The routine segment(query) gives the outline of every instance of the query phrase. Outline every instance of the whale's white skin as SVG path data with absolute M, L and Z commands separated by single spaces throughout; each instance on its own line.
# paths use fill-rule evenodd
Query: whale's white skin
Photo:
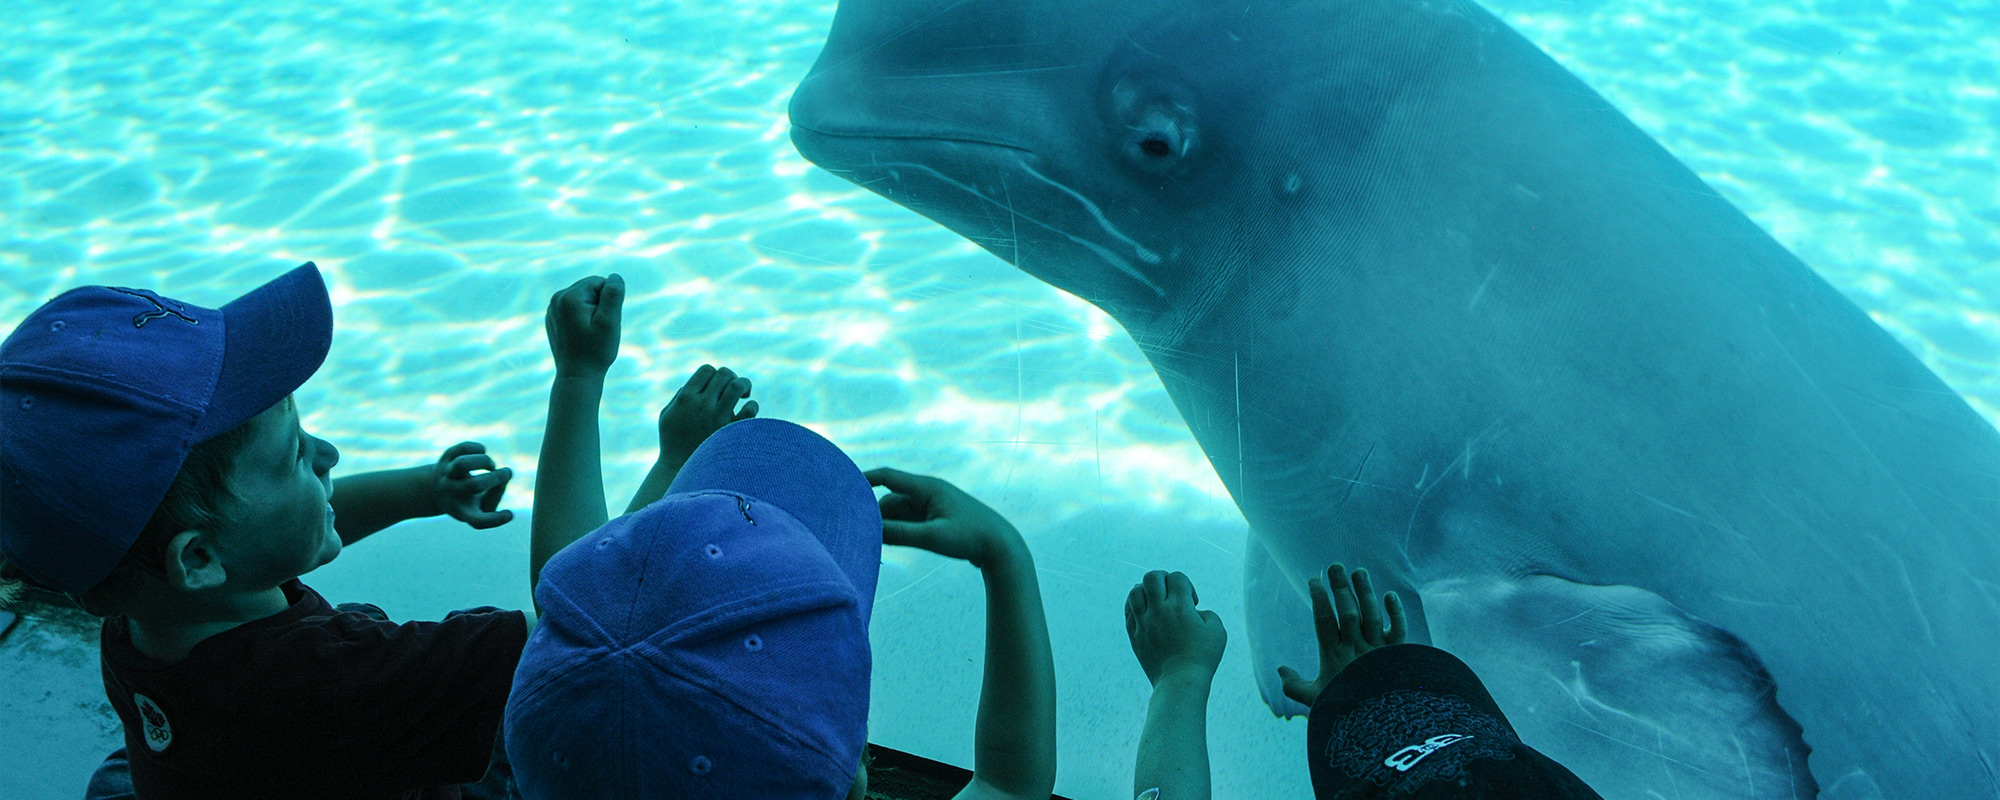
M 2000 434 L 1877 325 L 1584 84 L 1485 11 L 1464 1 L 842 0 L 825 50 L 792 101 L 793 141 L 812 162 L 937 220 L 1028 272 L 1106 309 L 1140 344 L 1254 531 L 1245 571 L 1251 646 L 1265 698 L 1277 713 L 1304 713 L 1278 691 L 1275 666 L 1316 664 L 1304 580 L 1338 559 L 1409 601 L 1414 639 L 1448 647 L 1478 671 L 1525 741 L 1565 764 L 1609 798 L 1972 798 L 2000 796 Z

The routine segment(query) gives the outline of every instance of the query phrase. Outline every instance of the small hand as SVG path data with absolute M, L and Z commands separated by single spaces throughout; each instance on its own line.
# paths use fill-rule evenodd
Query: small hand
M 507 485 L 513 475 L 511 468 L 499 468 L 480 442 L 460 442 L 447 449 L 431 470 L 431 494 L 435 498 L 439 511 L 468 524 L 475 529 L 488 529 L 510 522 L 515 514 L 510 510 L 497 510 Z
M 1135 655 L 1150 681 L 1156 686 L 1165 675 L 1190 674 L 1204 682 L 1212 680 L 1226 647 L 1227 635 L 1218 615 L 1208 610 L 1196 611 L 1198 597 L 1189 579 L 1181 572 L 1168 573 L 1156 570 L 1147 573 L 1130 591 L 1125 608 L 1126 629 Z
M 739 411 L 736 403 L 751 394 L 751 381 L 726 367 L 718 369 L 705 364 L 696 370 L 688 381 L 660 412 L 658 420 L 660 440 L 660 461 L 678 468 L 715 431 L 732 422 L 755 417 L 759 405 L 753 400 L 743 403 Z
M 1378 609 L 1372 582 L 1365 569 L 1354 570 L 1351 581 L 1342 564 L 1335 563 L 1327 569 L 1325 582 L 1316 576 L 1309 582 L 1320 654 L 1320 671 L 1315 679 L 1307 680 L 1289 667 L 1280 666 L 1278 670 L 1286 696 L 1308 707 L 1313 706 L 1321 692 L 1342 669 L 1361 655 L 1374 649 L 1404 642 L 1407 634 L 1405 612 L 1399 597 L 1392 591 L 1382 597 L 1388 620 L 1388 630 L 1384 632 L 1382 614 Z
M 879 500 L 883 526 L 883 544 L 916 547 L 949 557 L 962 559 L 982 568 L 1007 547 L 1019 541 L 1018 531 L 1002 516 L 950 483 L 934 477 L 911 474 L 889 468 L 878 468 L 864 473 L 871 485 L 886 487 L 891 491 Z
M 581 279 L 552 296 L 545 317 L 545 327 L 558 374 L 602 374 L 608 371 L 618 352 L 622 311 L 625 288 L 622 277 L 613 272 L 608 278 L 593 276 Z

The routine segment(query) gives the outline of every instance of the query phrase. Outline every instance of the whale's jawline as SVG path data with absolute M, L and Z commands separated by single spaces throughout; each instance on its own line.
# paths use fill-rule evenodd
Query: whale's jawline
M 823 130 L 804 123 L 792 121 L 793 139 L 797 144 L 800 131 L 819 138 L 846 143 L 854 143 L 871 141 L 968 145 L 1001 149 L 1020 153 L 1032 157 L 1037 155 L 1033 150 L 1019 145 L 974 137 L 927 134 L 907 134 L 877 131 L 840 132 Z M 808 155 L 807 160 L 817 164 L 821 159 Z

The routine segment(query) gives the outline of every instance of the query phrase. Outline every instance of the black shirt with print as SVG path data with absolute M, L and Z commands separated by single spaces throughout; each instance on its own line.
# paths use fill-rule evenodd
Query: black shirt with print
M 123 722 L 134 787 L 141 798 L 429 798 L 458 796 L 457 784 L 478 780 L 486 770 L 528 628 L 522 612 L 485 609 L 455 613 L 442 621 L 396 624 L 356 612 L 342 612 L 295 579 L 281 587 L 290 604 L 286 611 L 210 636 L 179 661 L 163 662 L 141 654 L 132 644 L 125 618 L 106 619 L 101 634 L 101 669 L 108 698 Z

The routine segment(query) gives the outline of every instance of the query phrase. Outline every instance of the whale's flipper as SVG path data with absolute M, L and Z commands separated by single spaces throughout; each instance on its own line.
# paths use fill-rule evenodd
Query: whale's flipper
M 1275 715 L 1283 717 L 1307 715 L 1310 709 L 1285 696 L 1277 670 L 1278 666 L 1287 666 L 1310 678 L 1317 674 L 1319 661 L 1311 609 L 1308 599 L 1299 594 L 1253 532 L 1247 539 L 1244 580 L 1246 631 L 1256 681 L 1264 700 Z
M 1616 787 L 1621 796 L 1705 797 L 1816 798 L 1819 790 L 1806 762 L 1810 751 L 1799 724 L 1780 705 L 1783 692 L 1748 645 L 1729 632 L 1689 615 L 1656 593 L 1631 586 L 1594 586 L 1547 575 L 1444 580 L 1422 586 L 1433 642 L 1461 657 L 1483 680 L 1526 745 L 1566 755 L 1563 764 L 1593 786 Z

